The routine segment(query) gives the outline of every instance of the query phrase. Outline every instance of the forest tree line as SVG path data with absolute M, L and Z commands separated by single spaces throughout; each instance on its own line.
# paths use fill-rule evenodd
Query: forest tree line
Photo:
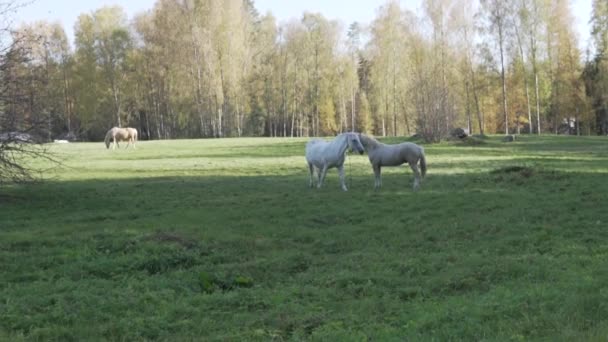
M 396 0 L 379 7 L 372 22 L 343 24 L 316 13 L 303 13 L 301 17 L 280 23 L 271 13 L 260 14 L 251 0 L 158 0 L 153 8 L 129 19 L 121 7 L 106 7 L 80 15 L 74 27 L 75 39 L 72 47 L 61 24 L 41 21 L 25 24 L 11 30 L 12 43 L 0 52 L 0 116 L 0 131 L 21 131 L 37 121 L 37 134 L 46 139 L 76 138 L 80 140 L 99 140 L 111 126 L 136 127 L 144 139 L 256 136 L 319 136 L 354 130 L 382 136 L 419 134 L 429 141 L 439 141 L 457 126 L 473 133 L 529 133 L 608 134 L 608 64 L 605 57 L 608 47 L 608 6 L 605 0 L 593 0 L 590 47 L 581 52 L 569 0 L 423 0 L 420 14 L 401 8 Z

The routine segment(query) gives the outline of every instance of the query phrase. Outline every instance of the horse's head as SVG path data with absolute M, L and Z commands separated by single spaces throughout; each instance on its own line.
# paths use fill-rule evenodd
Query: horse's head
M 357 133 L 348 133 L 347 136 L 347 141 L 350 151 L 353 152 L 355 151 L 359 153 L 359 154 L 363 154 L 364 152 L 365 151 L 360 139 L 360 135 Z
M 111 137 L 111 132 L 108 132 L 106 135 L 105 139 L 104 141 L 107 149 L 109 149 L 110 145 Z

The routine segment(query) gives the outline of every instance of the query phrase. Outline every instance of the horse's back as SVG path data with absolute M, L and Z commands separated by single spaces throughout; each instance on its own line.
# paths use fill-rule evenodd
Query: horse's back
M 307 161 L 314 164 L 318 162 L 321 156 L 321 151 L 327 143 L 324 139 L 315 138 L 310 140 L 306 143 L 305 153 Z
M 404 146 L 404 148 L 415 150 L 421 150 L 422 148 L 421 146 L 412 142 L 404 142 L 394 146 Z
M 306 151 L 307 153 L 310 151 L 317 149 L 326 145 L 328 143 L 327 142 L 323 140 L 318 138 L 313 138 L 315 139 L 311 139 L 306 145 Z
M 416 144 L 411 142 L 405 142 L 397 145 L 395 146 L 400 146 L 401 152 L 408 161 L 417 161 L 424 152 L 422 146 Z
M 397 144 L 381 144 L 379 148 L 367 151 L 371 163 L 375 165 L 386 166 L 398 166 L 407 163 L 417 161 L 421 154 L 421 148 L 419 145 L 409 142 L 405 142 Z
M 309 140 L 306 146 L 309 147 L 309 146 L 318 145 L 320 143 L 326 143 L 326 141 L 322 139 L 318 138 L 314 138 L 310 140 Z
M 127 129 L 118 127 L 114 127 L 111 131 L 113 136 L 117 139 L 123 141 L 129 139 L 130 132 Z

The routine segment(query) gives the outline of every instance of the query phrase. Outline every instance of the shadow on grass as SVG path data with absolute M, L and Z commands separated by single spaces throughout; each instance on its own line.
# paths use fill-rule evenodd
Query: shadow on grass
M 600 152 L 601 153 L 606 154 L 606 146 L 608 143 L 608 138 L 601 136 L 566 136 L 544 135 L 539 137 L 537 136 L 521 135 L 516 137 L 516 142 L 514 143 L 504 144 L 507 145 L 512 144 L 514 148 L 521 151 L 538 152 L 560 152 L 566 154 L 575 152 L 592 153 Z
M 383 187 L 378 191 L 373 191 L 373 176 L 356 173 L 346 179 L 351 191 L 341 192 L 336 174 L 329 174 L 322 189 L 308 188 L 308 174 L 300 173 L 287 176 L 205 177 L 170 177 L 50 182 L 35 185 L 4 188 L 1 197 L 0 216 L 8 218 L 3 231 L 27 228 L 31 222 L 102 225 L 118 221 L 125 227 L 138 220 L 154 222 L 160 219 L 168 222 L 172 219 L 203 222 L 213 216 L 216 223 L 232 226 L 234 217 L 261 217 L 268 214 L 289 225 L 299 223 L 297 214 L 315 215 L 315 213 L 348 216 L 359 210 L 367 211 L 372 215 L 377 211 L 389 213 L 389 217 L 398 217 L 401 209 L 405 212 L 424 210 L 430 213 L 456 209 L 475 210 L 476 206 L 497 205 L 523 211 L 537 206 L 540 201 L 559 207 L 560 203 L 587 203 L 594 200 L 601 200 L 608 189 L 608 183 L 601 180 L 596 173 L 566 172 L 537 167 L 531 162 L 524 161 L 484 171 L 461 174 L 433 174 L 431 168 L 419 192 L 412 192 L 413 174 L 405 167 L 383 174 Z M 452 165 L 438 163 L 440 169 L 448 169 Z M 44 227 L 34 226 L 37 231 Z M 517 172 L 508 172 L 511 168 Z
M 7 188 L 0 211 L 3 220 L 0 232 L 0 297 L 7 298 L 0 313 L 0 330 L 27 338 L 77 340 L 93 336 L 110 339 L 191 339 L 196 336 L 222 339 L 228 331 L 243 339 L 309 339 L 314 336 L 334 339 L 367 336 L 377 339 L 402 337 L 476 340 L 484 338 L 508 339 L 514 335 L 532 339 L 569 333 L 579 338 L 585 331 L 606 323 L 608 307 L 597 304 L 603 302 L 600 290 L 608 280 L 604 259 L 608 234 L 604 228 L 608 215 L 596 205 L 605 202 L 608 184 L 594 174 L 512 167 L 460 175 L 431 174 L 417 193 L 411 192 L 411 173 L 386 174 L 381 191 L 373 191 L 370 176 L 354 175 L 349 193 L 339 190 L 337 177 L 330 177 L 323 189 L 309 189 L 305 173 L 276 177 L 183 177 L 55 182 Z

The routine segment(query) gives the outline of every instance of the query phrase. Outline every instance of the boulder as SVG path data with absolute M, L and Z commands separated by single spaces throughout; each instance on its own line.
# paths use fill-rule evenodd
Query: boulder
M 450 135 L 452 137 L 462 139 L 466 138 L 468 135 L 466 131 L 462 128 L 458 127 L 451 130 Z
M 502 141 L 505 142 L 514 142 L 515 140 L 515 135 L 506 135 L 503 139 Z

